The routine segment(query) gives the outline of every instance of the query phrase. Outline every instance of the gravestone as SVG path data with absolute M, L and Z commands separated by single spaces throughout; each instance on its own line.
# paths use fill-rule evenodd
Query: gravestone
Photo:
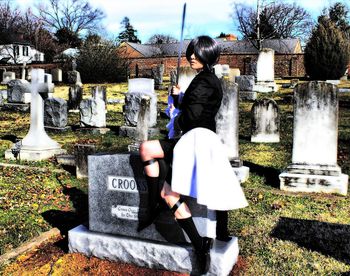
M 244 166 L 243 166 L 242 162 L 239 157 L 239 104 L 238 85 L 229 79 L 229 73 L 224 74 L 221 80 L 221 83 L 223 91 L 223 97 L 221 105 L 219 110 L 216 116 L 216 132 L 220 138 L 223 143 L 227 153 L 228 158 L 236 174 L 241 182 L 245 182 L 249 176 L 249 168 Z
M 154 79 L 154 88 L 158 90 L 160 90 L 164 89 L 163 82 L 164 68 L 164 64 L 161 64 L 154 67 L 153 66 L 151 70 L 152 74 L 152 78 Z
M 69 87 L 68 102 L 67 101 L 68 109 L 69 110 L 75 110 L 79 109 L 80 102 L 82 101 L 83 93 L 83 89 L 81 86 L 77 85 L 73 85 Z
M 157 106 L 157 96 L 154 91 L 154 79 L 139 78 L 137 79 L 128 79 L 128 91 L 125 95 L 125 104 L 123 108 L 124 117 L 125 125 L 120 127 L 120 135 L 135 138 L 138 119 L 141 106 L 141 101 L 144 96 L 150 97 L 150 106 L 148 126 L 148 135 L 153 136 L 159 133 L 158 129 L 154 128 L 157 123 L 157 117 L 158 113 Z
M 44 69 L 33 69 L 32 72 L 31 86 L 30 87 L 32 96 L 31 97 L 31 107 L 30 111 L 31 113 L 30 128 L 28 133 L 21 142 L 21 146 L 19 156 L 20 159 L 23 160 L 35 161 L 47 159 L 55 155 L 64 153 L 65 152 L 58 143 L 50 138 L 45 131 L 44 126 L 44 100 L 48 96 L 44 94 L 39 92 L 39 88 L 44 82 Z M 5 159 L 15 159 L 10 149 L 5 152 Z
M 255 100 L 257 97 L 257 92 L 254 91 L 255 79 L 256 78 L 252 75 L 241 75 L 235 77 L 235 81 L 238 85 L 239 93 L 239 98 L 243 100 Z
M 81 88 L 82 84 L 80 74 L 81 73 L 75 70 L 72 71 L 68 71 L 67 74 L 67 82 L 69 85 L 73 85 L 80 86 Z
M 83 127 L 90 127 L 105 128 L 106 126 L 106 120 L 105 103 L 102 99 L 98 98 L 94 99 L 90 98 L 91 99 L 83 99 L 80 103 L 79 109 L 80 111 L 80 126 Z
M 148 140 L 148 135 L 149 129 L 148 125 L 150 113 L 150 97 L 144 95 L 141 100 L 140 109 L 138 115 L 137 125 L 136 128 L 135 133 L 133 137 L 134 138 L 134 142 L 132 144 L 128 145 L 128 148 L 129 152 L 138 152 L 139 150 L 140 144 L 144 141 Z
M 274 80 L 274 49 L 264 48 L 259 53 L 257 64 L 257 72 L 256 77 L 257 81 L 254 87 L 254 91 L 257 92 L 265 93 L 272 92 L 277 92 L 278 88 Z
M 51 97 L 53 98 L 47 98 L 44 102 L 44 124 L 46 129 L 51 129 L 64 130 L 67 126 L 68 117 L 67 114 L 67 101 L 61 98 L 57 98 Z
M 264 143 L 277 143 L 280 141 L 279 128 L 279 109 L 277 103 L 271 99 L 264 98 L 256 101 L 253 105 L 251 110 L 252 118 L 251 122 L 252 128 L 251 142 Z
M 52 77 L 52 81 L 55 83 L 60 82 L 62 82 L 62 69 L 58 68 L 55 68 L 51 70 Z
M 148 189 L 144 177 L 142 163 L 138 154 L 129 154 L 93 155 L 88 156 L 89 176 L 89 229 L 80 226 L 68 232 L 70 252 L 78 252 L 112 260 L 121 261 L 147 267 L 167 269 L 173 271 L 198 273 L 197 261 L 192 246 L 187 244 L 188 240 L 183 232 L 176 222 L 173 215 L 169 209 L 165 209 L 159 216 L 152 225 L 140 232 L 137 231 L 138 223 L 144 219 L 147 214 Z M 215 240 L 213 249 L 211 249 L 211 264 L 208 275 L 228 275 L 237 259 L 238 255 L 238 247 L 237 238 L 234 237 L 230 242 L 226 243 Z M 204 236 L 215 237 L 215 211 L 209 210 L 204 206 L 198 205 L 192 198 L 184 197 L 191 210 L 194 222 L 200 234 Z
M 6 72 L 7 71 L 3 72 L 2 79 L 1 85 L 2 84 L 7 84 L 9 81 L 14 80 L 16 79 L 15 72 L 8 72 L 10 71 Z
M 107 105 L 107 87 L 105 86 L 95 86 L 91 88 L 91 92 L 92 98 L 97 99 L 95 98 L 99 98 L 102 99 Z
M 75 162 L 76 170 L 76 176 L 78 179 L 87 178 L 88 176 L 88 156 L 94 154 L 96 151 L 96 145 L 92 144 L 75 144 L 74 147 Z
M 29 82 L 25 80 L 17 79 L 13 80 L 11 80 L 7 83 L 7 87 L 8 103 L 19 103 L 23 104 L 26 103 L 30 103 L 31 97 L 30 98 L 31 92 L 31 87 Z
M 294 89 L 294 118 L 292 162 L 280 176 L 280 188 L 287 191 L 304 192 L 338 193 L 343 195 L 347 195 L 348 181 L 348 175 L 342 174 L 337 162 L 338 118 L 339 109 L 338 96 L 338 90 L 336 86 L 325 82 L 312 81 L 300 84 Z
M 185 92 L 189 85 L 196 75 L 196 71 L 194 70 L 190 67 L 181 67 L 179 71 L 179 77 L 178 84 L 180 87 L 181 92 Z M 170 79 L 171 85 L 175 85 L 176 83 L 176 78 L 177 72 L 176 70 L 172 70 L 171 72 L 170 70 Z

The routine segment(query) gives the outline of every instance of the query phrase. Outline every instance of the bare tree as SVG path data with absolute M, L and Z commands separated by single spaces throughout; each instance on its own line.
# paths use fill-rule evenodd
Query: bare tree
M 245 4 L 236 4 L 234 8 L 234 12 L 232 15 L 233 20 L 238 23 L 238 30 L 244 39 L 248 39 L 252 41 L 268 39 L 279 38 L 299 38 L 303 41 L 311 33 L 313 22 L 310 14 L 303 8 L 295 4 L 284 3 L 279 1 L 275 1 L 265 5 L 260 9 L 259 18 L 257 13 L 257 9 L 254 8 Z M 258 36 L 258 22 L 259 24 L 259 37 Z
M 170 35 L 160 34 L 155 34 L 151 36 L 148 41 L 149 44 L 158 44 L 169 43 L 173 43 L 178 42 L 178 40 Z
M 39 18 L 43 23 L 46 27 L 54 33 L 62 29 L 66 29 L 76 34 L 77 34 L 84 30 L 90 31 L 95 29 L 98 25 L 100 20 L 104 18 L 104 13 L 99 9 L 93 9 L 87 1 L 83 0 L 49 0 L 49 5 L 42 4 L 38 6 Z

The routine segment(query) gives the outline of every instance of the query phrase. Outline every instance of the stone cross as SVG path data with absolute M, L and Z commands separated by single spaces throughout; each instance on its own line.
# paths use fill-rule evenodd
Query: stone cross
M 38 92 L 41 84 L 44 83 L 44 76 L 45 74 L 44 69 L 32 69 L 31 86 L 31 97 L 30 120 L 30 128 L 28 134 L 24 137 L 22 141 L 22 145 L 20 153 L 22 160 L 40 160 L 47 159 L 51 157 L 56 154 L 59 154 L 64 152 L 59 144 L 48 136 L 44 128 L 44 102 L 43 98 L 48 97 Z

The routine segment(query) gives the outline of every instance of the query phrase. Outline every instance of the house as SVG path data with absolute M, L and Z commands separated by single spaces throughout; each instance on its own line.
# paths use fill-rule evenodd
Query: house
M 177 62 L 179 43 L 149 44 L 142 44 L 127 42 L 123 42 L 119 47 L 119 54 L 129 61 L 129 68 L 130 76 L 140 71 L 140 75 L 154 66 L 161 64 L 165 64 L 165 73 L 167 74 L 177 66 Z M 275 75 L 278 77 L 301 77 L 305 75 L 305 71 L 303 63 L 304 57 L 302 50 L 301 44 L 299 39 L 272 39 L 262 41 L 262 48 L 273 48 L 275 52 Z M 231 68 L 239 68 L 242 74 L 254 74 L 254 63 L 256 63 L 258 56 L 258 51 L 249 40 L 223 39 L 216 39 L 221 48 L 220 64 L 229 64 Z M 181 66 L 189 66 L 185 56 L 185 52 L 190 40 L 184 40 L 181 56 Z
M 21 64 L 25 63 L 28 64 L 33 63 L 44 62 L 44 53 L 41 52 L 35 49 L 31 44 L 27 42 L 22 41 L 20 42 L 14 42 L 7 44 L 0 45 L 0 64 Z

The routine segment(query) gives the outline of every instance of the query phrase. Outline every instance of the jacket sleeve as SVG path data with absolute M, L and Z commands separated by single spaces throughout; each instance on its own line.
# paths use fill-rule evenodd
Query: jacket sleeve
M 181 130 L 183 130 L 195 127 L 200 122 L 201 116 L 206 104 L 208 103 L 208 99 L 212 94 L 214 92 L 214 88 L 209 83 L 206 79 L 200 79 L 198 83 L 193 90 L 186 92 L 187 93 L 189 92 L 186 102 L 182 107 L 182 111 L 178 117 L 175 121 L 175 127 Z

